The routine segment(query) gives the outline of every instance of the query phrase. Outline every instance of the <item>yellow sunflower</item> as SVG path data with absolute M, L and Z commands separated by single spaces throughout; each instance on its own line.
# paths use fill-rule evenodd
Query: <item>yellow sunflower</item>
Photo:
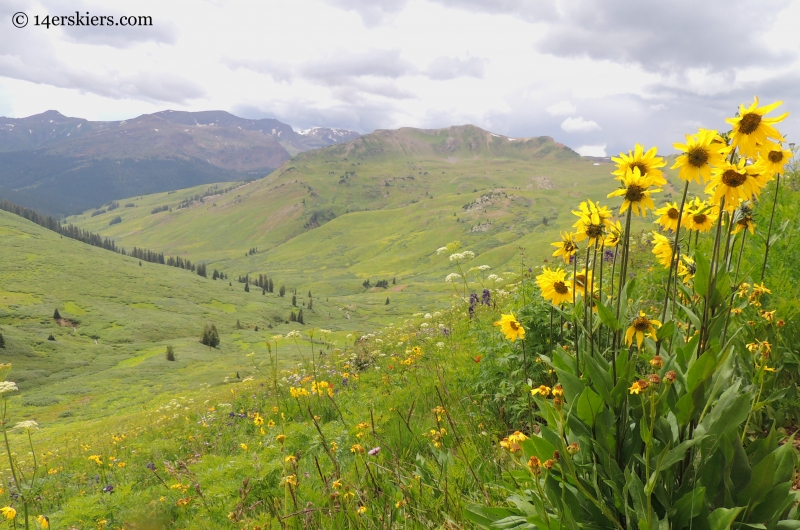
M 694 181 L 698 183 L 707 182 L 711 177 L 711 167 L 721 165 L 724 161 L 724 153 L 728 149 L 715 130 L 700 129 L 696 135 L 686 135 L 686 144 L 675 143 L 672 147 L 684 152 L 677 159 L 671 169 L 679 169 L 679 175 L 680 179 L 687 182 Z
M 501 314 L 501 320 L 494 323 L 495 326 L 500 326 L 507 339 L 513 342 L 519 338 L 524 339 L 525 331 L 522 325 L 515 317 L 513 313 L 509 314 Z
M 649 194 L 662 191 L 660 188 L 654 189 L 648 189 L 652 186 L 656 184 L 654 177 L 647 175 L 643 176 L 640 171 L 639 167 L 634 167 L 633 170 L 629 169 L 625 176 L 621 178 L 622 186 L 617 190 L 609 194 L 608 198 L 619 196 L 624 198 L 623 203 L 620 209 L 620 214 L 625 212 L 630 206 L 634 214 L 645 216 L 647 208 L 654 210 L 655 206 Z
M 726 162 L 712 171 L 712 179 L 705 188 L 706 193 L 712 195 L 711 201 L 715 204 L 720 204 L 721 199 L 725 197 L 725 211 L 733 211 L 739 206 L 739 199 L 746 201 L 758 196 L 766 182 L 757 165 L 746 165 L 746 161 L 743 157 L 736 165 Z
M 694 200 L 689 202 L 686 211 L 686 225 L 688 229 L 700 232 L 707 233 L 712 229 L 714 224 L 718 217 L 715 207 L 696 197 Z
M 654 244 L 652 252 L 657 258 L 658 262 L 666 268 L 670 268 L 673 257 L 673 242 L 665 236 L 654 231 L 652 232 L 654 239 Z
M 602 244 L 608 227 L 612 225 L 611 221 L 612 213 L 608 208 L 589 200 L 580 203 L 579 210 L 571 211 L 579 218 L 573 226 L 576 230 L 575 235 L 576 241 L 581 241 L 588 238 L 588 247 Z
M 557 251 L 553 252 L 552 256 L 561 256 L 565 263 L 570 263 L 570 257 L 577 253 L 578 247 L 575 235 L 568 232 L 562 232 L 561 235 L 562 241 L 560 242 L 552 243 L 551 246 L 557 247 Z
M 566 272 L 562 269 L 558 269 L 552 270 L 544 266 L 542 274 L 536 277 L 536 282 L 542 292 L 542 296 L 553 304 L 558 305 L 567 302 L 571 302 L 573 297 L 573 282 L 566 279 Z
M 783 136 L 771 125 L 781 121 L 787 117 L 788 113 L 772 118 L 764 118 L 765 115 L 782 104 L 782 100 L 759 108 L 757 96 L 752 105 L 746 108 L 744 104 L 740 105 L 739 116 L 725 120 L 733 126 L 732 143 L 733 148 L 738 147 L 741 154 L 746 157 L 757 158 L 761 145 L 765 144 L 768 138 L 778 141 L 783 141 Z
M 647 318 L 645 313 L 640 311 L 639 316 L 633 320 L 631 326 L 627 329 L 625 337 L 626 343 L 630 347 L 635 336 L 637 343 L 637 348 L 641 349 L 642 342 L 645 336 L 649 336 L 656 341 L 656 327 L 660 327 L 661 323 L 657 320 L 651 320 Z
M 776 173 L 783 173 L 783 168 L 793 156 L 792 150 L 783 149 L 781 146 L 768 141 L 762 148 L 758 162 L 761 172 L 766 179 L 771 179 Z
M 654 222 L 661 226 L 665 230 L 677 231 L 678 223 L 680 215 L 680 210 L 677 203 L 668 203 L 664 206 L 654 211 L 655 214 L 661 216 Z M 682 226 L 685 226 L 686 211 L 683 215 L 684 220 L 680 222 Z
M 619 220 L 615 223 L 611 224 L 609 231 L 605 239 L 604 243 L 605 247 L 613 248 L 618 245 L 621 240 L 623 230 Z
M 619 180 L 623 180 L 630 170 L 637 168 L 642 176 L 652 178 L 654 184 L 660 186 L 667 183 L 660 168 L 667 164 L 662 157 L 655 156 L 658 148 L 654 147 L 645 152 L 642 146 L 637 143 L 633 152 L 629 151 L 628 154 L 620 153 L 619 157 L 612 157 L 612 160 L 617 163 L 617 170 L 611 173 Z
M 696 265 L 694 261 L 691 257 L 685 255 L 681 255 L 682 261 L 678 261 L 678 274 L 683 280 L 684 284 L 688 284 L 693 278 L 696 272 Z

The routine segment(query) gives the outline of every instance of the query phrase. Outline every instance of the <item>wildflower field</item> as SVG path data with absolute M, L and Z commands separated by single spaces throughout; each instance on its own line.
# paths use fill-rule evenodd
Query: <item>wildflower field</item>
M 221 386 L 193 388 L 158 403 L 148 402 L 49 436 L 44 422 L 16 421 L 14 366 L 2 365 L 4 465 L 0 509 L 5 525 L 18 528 L 317 528 L 656 529 L 800 529 L 797 426 L 800 409 L 798 304 L 800 203 L 792 149 L 776 129 L 778 104 L 760 106 L 757 100 L 729 120 L 730 132 L 699 130 L 674 147 L 680 152 L 672 163 L 685 187 L 675 202 L 659 200 L 667 160 L 639 145 L 618 157 L 604 197 L 585 197 L 574 204 L 572 229 L 562 233 L 546 263 L 534 262 L 521 247 L 513 274 L 496 275 L 479 254 L 455 241 L 428 254 L 449 268 L 450 309 L 408 315 L 404 322 L 371 331 L 334 334 L 317 326 L 266 335 L 251 352 L 240 349 L 240 376 Z

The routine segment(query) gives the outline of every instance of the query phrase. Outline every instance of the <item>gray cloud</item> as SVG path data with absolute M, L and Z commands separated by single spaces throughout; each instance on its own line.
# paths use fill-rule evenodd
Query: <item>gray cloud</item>
M 446 57 L 442 56 L 433 60 L 428 67 L 425 73 L 430 79 L 439 80 L 449 80 L 461 77 L 466 77 L 483 78 L 486 60 L 478 57 L 468 57 L 464 60 L 457 57 Z
M 302 129 L 319 126 L 348 129 L 364 133 L 368 133 L 381 128 L 391 128 L 396 121 L 399 109 L 390 103 L 361 102 L 355 103 L 342 102 L 336 105 L 324 108 L 318 106 L 317 102 L 308 100 L 272 102 L 263 106 L 241 105 L 232 108 L 231 112 L 237 115 L 251 119 L 274 118 L 289 124 L 296 129 Z
M 374 27 L 387 22 L 404 9 L 409 0 L 327 0 L 332 5 L 344 9 L 357 12 L 360 16 L 365 26 L 370 27 Z

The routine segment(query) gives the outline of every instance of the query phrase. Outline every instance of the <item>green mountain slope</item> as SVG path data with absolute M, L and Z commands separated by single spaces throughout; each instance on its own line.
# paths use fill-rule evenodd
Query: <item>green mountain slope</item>
M 226 376 L 234 377 L 249 364 L 243 354 L 264 349 L 266 339 L 276 333 L 284 333 L 303 326 L 283 323 L 291 311 L 291 288 L 298 288 L 296 313 L 307 300 L 308 285 L 285 284 L 290 291 L 284 299 L 254 287 L 247 294 L 240 283 L 207 279 L 181 269 L 148 263 L 61 237 L 19 217 L 0 211 L 0 233 L 5 249 L 0 255 L 0 330 L 5 340 L 4 361 L 14 364 L 14 374 L 24 397 L 16 398 L 27 416 L 50 421 L 87 420 L 108 413 L 109 408 L 134 406 L 162 395 L 221 383 Z M 306 325 L 334 329 L 334 338 L 364 324 L 347 318 L 337 305 L 314 298 L 313 309 L 304 308 Z M 206 322 L 215 323 L 223 342 L 217 350 L 198 343 Z M 166 345 L 175 346 L 177 362 L 165 361 Z M 53 320 L 55 308 L 60 312 L 61 321 Z M 274 276 L 275 285 L 283 284 L 282 278 Z
M 267 177 L 193 203 L 187 208 L 177 208 L 184 199 L 206 193 L 205 187 L 130 199 L 137 206 L 91 217 L 90 212 L 67 219 L 80 226 L 114 238 L 119 245 L 144 247 L 207 262 L 238 274 L 270 272 L 298 283 L 308 283 L 325 295 L 345 296 L 356 309 L 361 301 L 384 296 L 423 308 L 451 286 L 444 283 L 446 264 L 430 256 L 433 250 L 454 240 L 461 240 L 464 248 L 482 254 L 481 260 L 502 277 L 509 271 L 519 271 L 520 263 L 511 260 L 520 245 L 524 247 L 531 263 L 539 263 L 551 254 L 549 243 L 574 222 L 565 211 L 583 197 L 604 196 L 615 188 L 610 164 L 585 159 L 549 138 L 513 139 L 486 132 L 472 125 L 436 130 L 405 129 L 375 132 L 350 142 L 300 154 Z M 363 289 L 362 281 L 398 278 L 388 290 Z M 119 214 L 123 222 L 109 227 L 110 220 Z M 172 209 L 154 214 L 150 211 L 163 205 Z

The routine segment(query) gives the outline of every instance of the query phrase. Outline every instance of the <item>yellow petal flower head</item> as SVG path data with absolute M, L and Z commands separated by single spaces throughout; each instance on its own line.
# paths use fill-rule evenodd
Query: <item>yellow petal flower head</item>
M 735 165 L 727 162 L 712 171 L 713 176 L 704 191 L 712 196 L 711 201 L 715 204 L 720 204 L 721 199 L 725 198 L 725 210 L 730 212 L 738 207 L 740 200 L 747 201 L 757 197 L 766 183 L 758 165 L 746 165 L 746 160 L 742 158 Z
M 660 327 L 661 323 L 657 320 L 651 320 L 647 318 L 645 313 L 640 311 L 639 316 L 634 319 L 630 327 L 627 329 L 625 338 L 627 346 L 631 346 L 634 338 L 636 338 L 637 344 L 637 348 L 640 349 L 645 336 L 649 336 L 656 341 L 656 327 Z
M 737 209 L 733 217 L 734 226 L 733 227 L 732 233 L 736 234 L 745 229 L 750 232 L 751 235 L 754 235 L 755 227 L 757 226 L 752 216 L 753 211 L 751 203 L 748 201 L 743 201 Z
M 696 197 L 694 200 L 689 202 L 686 211 L 686 225 L 688 229 L 706 233 L 710 232 L 718 217 L 718 208 L 707 203 Z
M 654 245 L 652 251 L 652 252 L 656 257 L 658 262 L 666 268 L 671 266 L 673 258 L 673 242 L 665 236 L 654 231 L 652 232 Z
M 686 144 L 674 143 L 673 147 L 683 152 L 677 159 L 671 169 L 679 169 L 679 179 L 688 182 L 694 181 L 698 183 L 707 182 L 711 177 L 711 167 L 721 165 L 724 161 L 724 153 L 729 149 L 715 130 L 700 129 L 696 135 L 686 135 Z
M 562 241 L 560 242 L 552 243 L 551 246 L 557 247 L 557 251 L 553 252 L 552 256 L 561 256 L 566 264 L 570 262 L 570 257 L 574 255 L 578 250 L 578 246 L 575 237 L 575 235 L 568 232 L 561 232 Z
M 776 174 L 783 173 L 783 168 L 793 156 L 792 150 L 783 149 L 781 146 L 768 141 L 761 149 L 761 154 L 757 163 L 760 165 L 760 169 L 765 179 L 770 179 Z
M 531 389 L 531 394 L 535 396 L 538 395 L 545 397 L 549 396 L 551 392 L 551 388 L 546 386 L 547 385 L 541 385 L 537 387 Z
M 50 528 L 49 519 L 47 516 L 42 515 L 38 515 L 36 519 L 37 522 L 42 529 L 48 529 Z
M 694 261 L 691 257 L 685 255 L 681 255 L 682 261 L 678 261 L 678 274 L 683 280 L 684 284 L 688 284 L 693 278 L 696 272 L 696 265 Z
M 621 188 L 609 194 L 608 197 L 621 196 L 624 198 L 623 203 L 620 209 L 620 215 L 630 207 L 635 215 L 646 216 L 646 212 L 647 208 L 654 210 L 655 206 L 649 194 L 661 191 L 661 188 L 653 189 L 648 189 L 656 183 L 654 177 L 641 174 L 639 167 L 636 167 L 631 170 L 629 169 L 625 176 L 620 179 L 622 183 Z
M 653 212 L 660 217 L 654 222 L 658 224 L 665 230 L 677 231 L 678 223 L 680 215 L 680 209 L 677 203 L 669 203 Z M 685 226 L 686 210 L 683 214 L 684 220 L 681 221 L 681 225 Z
M 595 293 L 597 290 L 593 280 L 593 274 L 591 270 L 589 270 L 587 275 L 585 271 L 584 272 L 578 271 L 572 280 L 573 287 L 577 293 L 583 294 L 584 292 L 591 293 Z
M 766 118 L 765 115 L 782 104 L 782 100 L 759 108 L 757 96 L 751 106 L 747 107 L 740 105 L 739 116 L 725 120 L 733 126 L 732 141 L 732 146 L 739 149 L 740 153 L 746 157 L 756 159 L 760 150 L 760 146 L 765 144 L 768 138 L 778 141 L 783 141 L 783 137 L 772 125 L 788 117 L 788 112 L 773 118 Z
M 629 391 L 631 395 L 636 394 L 638 395 L 642 389 L 638 381 L 635 381 L 629 389 Z
M 620 153 L 619 157 L 612 157 L 612 160 L 617 163 L 617 170 L 611 173 L 619 180 L 623 180 L 629 172 L 637 167 L 642 176 L 651 178 L 654 184 L 660 186 L 667 183 L 660 168 L 667 164 L 662 157 L 655 156 L 658 148 L 654 147 L 645 152 L 642 146 L 637 143 L 633 152 L 628 151 L 628 154 Z
M 558 305 L 571 302 L 573 298 L 572 289 L 573 291 L 573 283 L 566 279 L 566 271 L 559 269 L 552 270 L 544 266 L 542 274 L 536 276 L 536 282 L 542 292 L 542 296 L 553 304 Z
M 520 322 L 515 317 L 513 313 L 509 314 L 501 314 L 501 320 L 494 323 L 495 326 L 500 326 L 507 339 L 513 342 L 519 338 L 524 339 L 525 331 Z
M 611 220 L 612 214 L 608 208 L 600 205 L 599 202 L 594 203 L 591 199 L 580 203 L 579 210 L 571 211 L 579 218 L 573 226 L 576 230 L 575 237 L 576 241 L 589 240 L 588 245 L 589 247 L 602 244 L 607 230 L 612 224 Z
M 605 239 L 604 243 L 605 247 L 611 248 L 616 247 L 621 240 L 623 230 L 619 220 L 615 222 L 609 227 L 609 231 Z
M 0 508 L 0 514 L 2 514 L 6 519 L 7 520 L 11 520 L 15 519 L 16 515 L 16 511 L 13 507 L 7 506 L 6 507 Z

